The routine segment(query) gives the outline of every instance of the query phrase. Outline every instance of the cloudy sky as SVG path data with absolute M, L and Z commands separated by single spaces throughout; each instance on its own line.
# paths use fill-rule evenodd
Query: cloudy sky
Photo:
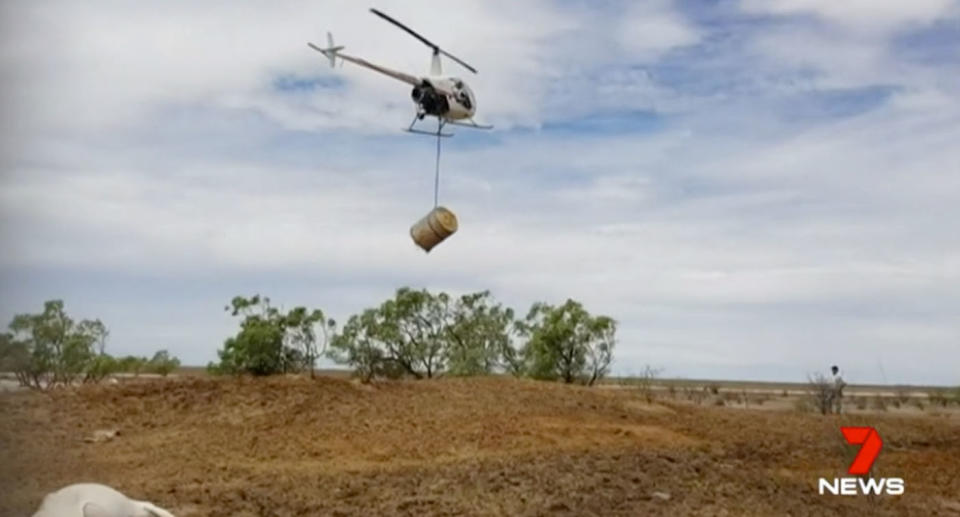
M 318 306 L 340 320 L 407 285 L 460 293 L 489 288 L 504 303 L 524 311 L 533 301 L 561 302 L 570 296 L 621 322 L 615 371 L 630 374 L 652 364 L 671 377 L 800 380 L 837 362 L 851 381 L 960 384 L 960 2 L 949 0 L 735 0 L 690 2 L 482 1 L 447 3 L 382 0 L 373 5 L 409 24 L 480 70 L 476 76 L 445 62 L 445 72 L 463 75 L 478 95 L 479 120 L 497 125 L 491 133 L 462 130 L 444 146 L 441 202 L 459 215 L 461 230 L 427 256 L 410 241 L 409 226 L 433 206 L 433 141 L 400 133 L 413 115 L 407 85 L 349 65 L 334 70 L 305 45 L 331 31 L 348 52 L 419 75 L 430 70 L 428 49 L 351 2 L 9 1 L 0 4 L 0 205 L 4 254 L 0 258 L 0 318 L 39 310 L 45 299 L 62 298 L 74 318 L 101 317 L 112 329 L 109 351 L 143 354 L 165 347 L 190 364 L 206 364 L 237 324 L 222 308 L 234 295 L 263 293 L 282 306 Z

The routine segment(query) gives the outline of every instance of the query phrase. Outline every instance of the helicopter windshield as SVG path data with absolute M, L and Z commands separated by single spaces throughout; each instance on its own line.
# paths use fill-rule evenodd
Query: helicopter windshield
M 456 90 L 455 94 L 457 102 L 467 109 L 472 111 L 474 104 L 474 97 L 472 92 L 468 86 L 459 78 L 450 78 Z

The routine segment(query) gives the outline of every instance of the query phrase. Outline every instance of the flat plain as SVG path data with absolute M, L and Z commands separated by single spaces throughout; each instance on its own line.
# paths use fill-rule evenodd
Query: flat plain
M 851 407 L 849 414 L 827 416 L 797 409 L 799 397 L 776 385 L 747 392 L 747 385 L 701 386 L 659 386 L 652 395 L 627 384 L 592 388 L 496 377 L 385 382 L 368 385 L 325 375 L 317 378 L 217 379 L 200 376 L 142 379 L 40 393 L 19 391 L 0 393 L 0 516 L 29 516 L 45 493 L 73 482 L 94 481 L 109 484 L 136 498 L 149 500 L 182 516 L 425 515 L 751 515 L 960 515 L 960 417 L 955 409 L 905 404 L 902 410 Z M 817 478 L 843 477 L 856 449 L 842 442 L 840 425 L 872 425 L 885 441 L 872 475 L 904 478 L 907 490 L 903 496 L 831 496 L 817 493 Z M 97 430 L 119 430 L 112 440 L 90 441 Z M 880 396 L 867 390 L 860 396 Z

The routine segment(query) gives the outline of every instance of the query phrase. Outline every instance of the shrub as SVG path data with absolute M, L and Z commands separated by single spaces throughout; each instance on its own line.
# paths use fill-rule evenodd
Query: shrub
M 119 362 L 111 356 L 106 354 L 102 354 L 95 357 L 91 362 L 84 378 L 84 383 L 94 383 L 99 382 L 119 371 Z
M 877 395 L 873 398 L 872 405 L 872 409 L 883 411 L 887 411 L 887 405 L 885 400 L 882 395 Z
M 820 373 L 808 377 L 807 392 L 806 399 L 809 406 L 820 411 L 821 414 L 825 415 L 831 412 L 834 399 L 834 385 L 829 378 Z
M 799 412 L 804 413 L 809 413 L 815 411 L 820 411 L 820 408 L 814 406 L 814 400 L 809 397 L 801 397 L 794 400 L 794 409 Z
M 651 403 L 655 400 L 654 385 L 657 378 L 662 370 L 653 368 L 649 365 L 645 365 L 644 369 L 640 376 L 637 379 L 637 386 L 640 393 L 646 402 Z
M 897 401 L 896 407 L 900 407 L 900 404 L 906 404 L 911 399 L 911 395 L 908 389 L 904 387 L 899 387 L 896 391 L 896 403 Z
M 931 405 L 936 406 L 945 407 L 949 405 L 951 401 L 947 394 L 945 390 L 932 390 L 927 393 L 928 401 Z

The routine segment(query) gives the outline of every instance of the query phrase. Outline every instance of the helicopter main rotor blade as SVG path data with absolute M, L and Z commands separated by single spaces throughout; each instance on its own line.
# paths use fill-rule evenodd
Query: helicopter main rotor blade
M 456 62 L 468 70 L 474 73 L 478 73 L 476 69 L 470 65 L 465 62 L 442 49 L 438 49 L 440 53 Z
M 462 60 L 440 48 L 439 46 L 430 41 L 402 23 L 386 14 L 372 7 L 369 11 L 400 28 L 426 45 L 432 49 L 434 54 L 440 53 L 456 62 L 473 73 L 477 73 L 477 70 Z
M 419 40 L 426 45 L 431 48 L 436 52 L 440 50 L 438 46 L 425 38 L 413 30 L 397 20 L 374 8 L 369 10 L 376 15 L 384 19 L 400 28 Z

